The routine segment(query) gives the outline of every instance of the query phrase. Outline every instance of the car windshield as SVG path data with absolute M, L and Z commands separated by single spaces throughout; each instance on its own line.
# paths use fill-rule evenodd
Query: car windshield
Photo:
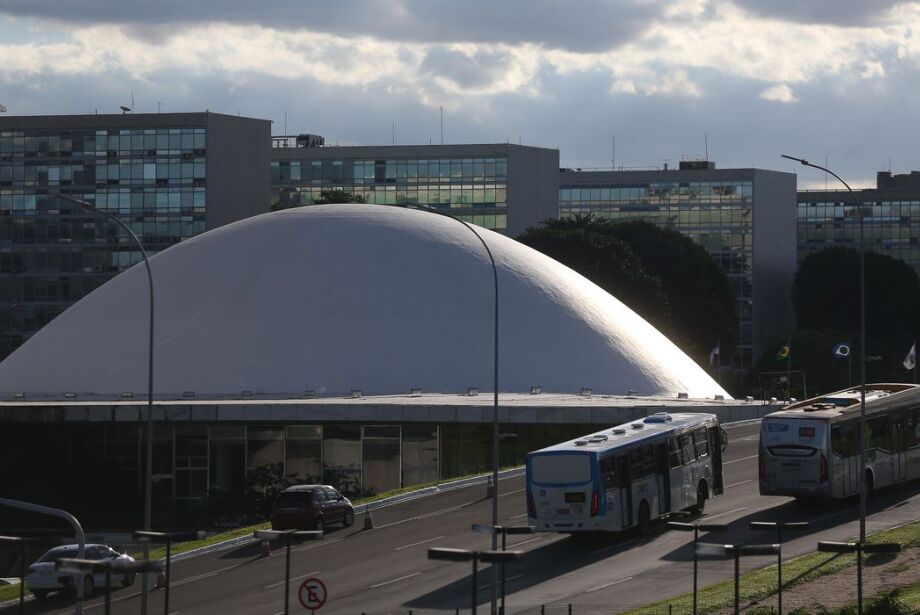
M 78 555 L 78 549 L 75 547 L 58 547 L 48 551 L 40 558 L 39 562 L 53 562 L 61 558 L 76 558 Z
M 278 497 L 276 501 L 276 505 L 283 506 L 300 506 L 310 504 L 311 493 L 304 491 L 298 491 L 296 492 L 282 492 Z

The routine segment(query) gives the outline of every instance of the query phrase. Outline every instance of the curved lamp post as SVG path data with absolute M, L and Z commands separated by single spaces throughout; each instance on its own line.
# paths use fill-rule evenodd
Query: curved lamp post
M 781 157 L 799 162 L 800 164 L 826 172 L 842 183 L 848 191 L 855 206 L 859 207 L 859 273 L 860 293 L 860 388 L 859 455 L 860 478 L 859 499 L 860 518 L 859 527 L 860 543 L 865 543 L 865 534 L 867 495 L 865 460 L 866 414 L 865 406 L 866 390 L 866 351 L 865 266 L 864 231 L 864 219 L 862 207 L 857 200 L 851 187 L 839 176 L 831 170 L 803 159 L 782 154 Z
M 141 253 L 147 274 L 149 291 L 149 317 L 148 362 L 148 383 L 146 430 L 146 457 L 144 511 L 144 521 L 143 530 L 151 531 L 152 500 L 153 427 L 153 364 L 154 342 L 154 292 L 152 272 L 149 263 L 148 257 L 141 241 L 131 228 L 118 217 L 107 212 L 99 209 L 89 202 L 61 194 L 56 196 L 73 204 L 90 213 L 101 216 L 115 223 L 125 230 L 132 239 Z M 147 613 L 147 595 L 148 577 L 144 573 L 142 581 L 142 592 L 144 597 L 142 603 L 142 613 Z M 149 553 L 149 544 L 145 543 L 145 558 Z
M 484 248 L 491 264 L 493 275 L 494 316 L 493 337 L 493 419 L 492 423 L 493 457 L 492 480 L 493 487 L 492 494 L 492 528 L 498 526 L 498 495 L 499 491 L 498 482 L 499 454 L 499 405 L 498 401 L 499 393 L 498 365 L 499 349 L 498 345 L 499 335 L 499 292 L 497 268 L 492 252 L 483 238 L 471 224 L 450 214 L 432 208 L 425 207 L 416 209 L 429 212 L 457 221 L 474 234 Z M 494 614 L 497 609 L 497 592 L 498 570 L 493 566 L 493 576 L 491 586 L 491 610 Z M 492 531 L 491 548 L 494 552 L 498 548 L 497 533 Z

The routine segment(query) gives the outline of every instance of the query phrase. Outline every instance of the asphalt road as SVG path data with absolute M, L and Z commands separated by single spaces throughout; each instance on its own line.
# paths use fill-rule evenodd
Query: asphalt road
M 490 548 L 490 536 L 470 532 L 471 523 L 489 523 L 492 509 L 483 485 L 418 499 L 372 512 L 376 529 L 365 531 L 361 514 L 352 528 L 329 531 L 323 540 L 302 540 L 291 547 L 291 612 L 304 612 L 298 601 L 298 587 L 305 577 L 319 577 L 328 589 L 328 600 L 320 613 L 389 613 L 439 609 L 469 608 L 471 587 L 470 564 L 427 560 L 427 547 Z M 690 589 L 692 534 L 670 531 L 658 524 L 647 538 L 630 535 L 585 538 L 543 534 L 509 537 L 508 546 L 525 552 L 523 558 L 507 569 L 508 611 L 513 612 L 542 605 L 587 604 L 622 607 L 642 604 Z M 809 529 L 789 536 L 784 547 L 784 558 L 814 550 L 817 540 L 844 540 L 858 533 L 858 511 L 854 501 L 807 507 L 783 497 L 760 497 L 757 492 L 757 445 L 759 424 L 729 427 L 729 444 L 725 459 L 725 494 L 709 501 L 703 520 L 728 524 L 727 531 L 701 536 L 703 542 L 775 542 L 773 533 L 748 530 L 749 520 L 811 521 Z M 258 544 L 250 544 L 174 564 L 170 606 L 171 614 L 273 614 L 283 612 L 284 549 L 274 544 L 272 557 L 260 560 Z M 920 518 L 920 488 L 915 486 L 882 492 L 871 499 L 868 532 Z M 500 481 L 500 523 L 523 524 L 526 520 L 522 477 Z M 113 593 L 113 613 L 140 613 L 139 584 Z M 700 585 L 731 577 L 732 561 L 708 559 L 700 567 Z M 26 613 L 73 613 L 72 599 L 51 597 L 43 603 L 29 602 Z M 478 579 L 480 603 L 487 603 L 490 592 L 491 568 L 482 565 Z M 163 591 L 151 592 L 148 613 L 163 613 Z M 770 564 L 774 557 L 752 557 L 741 561 L 744 570 Z M 97 597 L 87 603 L 87 613 L 102 613 L 102 599 Z

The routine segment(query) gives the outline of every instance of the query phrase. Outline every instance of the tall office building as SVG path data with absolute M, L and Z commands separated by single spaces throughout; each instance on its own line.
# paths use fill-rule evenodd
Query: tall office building
M 360 196 L 368 203 L 398 205 L 441 210 L 465 221 L 515 237 L 528 227 L 558 216 L 559 150 L 506 144 L 358 146 L 321 146 L 322 139 L 311 134 L 298 137 L 274 137 L 271 156 L 272 204 L 278 208 L 312 204 L 322 190 L 340 190 Z
M 798 192 L 797 236 L 799 262 L 809 254 L 830 247 L 850 247 L 858 250 L 859 245 L 861 210 L 865 245 L 866 249 L 903 260 L 920 273 L 920 172 L 914 171 L 909 174 L 893 174 L 889 172 L 877 172 L 877 188 L 856 190 L 852 195 L 846 190 L 804 190 Z
M 563 169 L 560 175 L 559 216 L 592 215 L 613 220 L 640 219 L 681 232 L 706 249 L 720 265 L 735 289 L 740 322 L 739 341 L 731 360 L 732 367 L 748 369 L 768 344 L 790 334 L 794 326 L 790 292 L 796 265 L 795 231 L 796 175 L 757 169 L 717 169 L 712 161 L 683 161 L 678 169 L 639 171 L 586 171 Z
M 33 116 L 0 116 L 0 358 L 7 355 L 58 314 L 119 272 L 140 261 L 140 253 L 118 225 L 68 203 L 62 196 L 84 200 L 100 210 L 120 217 L 136 233 L 150 254 L 212 228 L 268 210 L 270 121 L 206 113 Z

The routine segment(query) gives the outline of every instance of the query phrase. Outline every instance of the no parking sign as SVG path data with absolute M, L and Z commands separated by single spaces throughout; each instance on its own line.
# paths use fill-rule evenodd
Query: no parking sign
M 308 578 L 303 581 L 299 589 L 299 599 L 303 607 L 314 612 L 325 604 L 327 597 L 327 589 L 323 582 L 316 578 Z

